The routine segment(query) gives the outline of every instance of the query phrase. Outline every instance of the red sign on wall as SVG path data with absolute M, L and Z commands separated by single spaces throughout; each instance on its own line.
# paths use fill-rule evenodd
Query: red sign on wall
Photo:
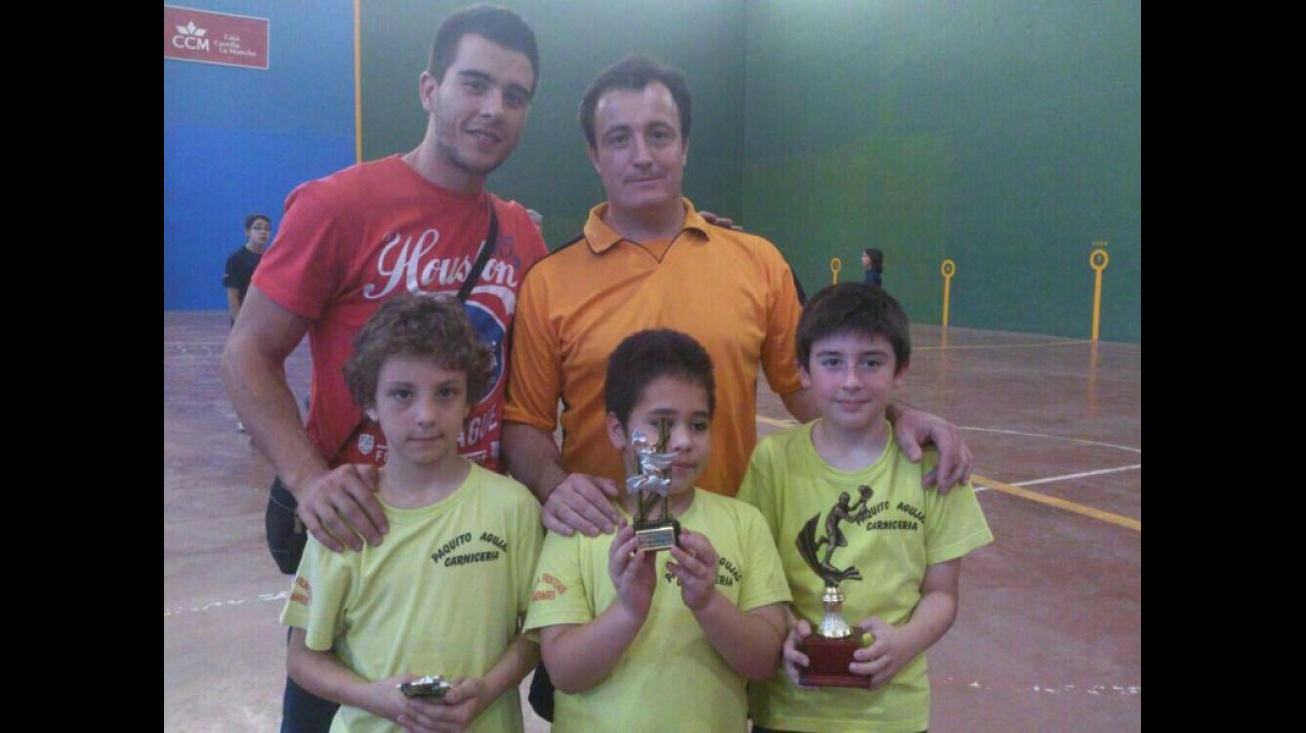
M 177 6 L 164 5 L 164 57 L 188 61 L 265 69 L 269 67 L 269 19 L 210 12 Z

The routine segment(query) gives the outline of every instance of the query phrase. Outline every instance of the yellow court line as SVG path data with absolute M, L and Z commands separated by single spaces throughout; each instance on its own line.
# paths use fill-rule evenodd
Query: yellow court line
M 990 488 L 1035 502 L 1041 503 L 1128 528 L 1141 531 L 1141 521 L 1067 501 L 977 475 L 972 475 L 972 483 Z M 792 420 L 770 418 L 762 415 L 756 415 L 756 422 L 779 428 L 794 428 L 798 423 Z
M 1046 495 L 1036 492 L 976 475 L 972 475 L 972 483 L 1013 495 L 1036 502 L 1052 506 L 1135 530 L 1141 531 L 1141 521 L 1114 514 Z

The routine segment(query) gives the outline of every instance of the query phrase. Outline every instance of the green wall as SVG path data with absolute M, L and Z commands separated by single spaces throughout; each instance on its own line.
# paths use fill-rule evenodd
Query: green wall
M 588 209 L 605 195 L 586 157 L 575 110 L 585 87 L 601 68 L 628 52 L 644 51 L 680 67 L 690 79 L 696 101 L 685 193 L 700 207 L 732 215 L 750 230 L 771 238 L 789 257 L 809 293 L 830 282 L 830 258 L 842 258 L 841 280 L 860 278 L 859 251 L 869 245 L 886 251 L 886 284 L 919 323 L 941 320 L 943 258 L 955 260 L 950 312 L 951 325 L 1087 338 L 1091 328 L 1094 274 L 1088 263 L 1094 240 L 1108 240 L 1100 338 L 1141 343 L 1141 0 L 805 0 L 666 0 L 662 2 L 503 0 L 535 28 L 541 48 L 541 79 L 521 146 L 489 182 L 491 190 L 545 213 L 545 238 L 555 248 L 577 234 Z M 416 87 L 437 21 L 465 2 L 389 0 L 362 3 L 363 158 L 372 159 L 415 147 L 425 127 Z
M 520 146 L 506 164 L 492 175 L 488 187 L 502 197 L 515 199 L 545 215 L 544 237 L 554 249 L 579 234 L 589 208 L 605 199 L 603 188 L 585 153 L 585 143 L 576 114 L 585 87 L 601 69 L 629 53 L 644 52 L 679 67 L 689 79 L 694 96 L 693 124 L 685 193 L 698 207 L 733 213 L 742 211 L 743 129 L 746 0 L 665 0 L 649 3 L 620 0 L 606 2 L 543 0 L 500 0 L 495 3 L 514 9 L 534 28 L 540 48 L 541 72 L 534 101 Z M 440 19 L 469 3 L 407 0 L 362 3 L 361 27 L 364 159 L 372 159 L 413 148 L 420 142 L 426 122 L 418 98 L 418 76 L 427 63 L 431 41 Z
M 810 291 L 830 282 L 830 258 L 842 258 L 841 280 L 860 278 L 859 251 L 869 245 L 886 251 L 885 286 L 900 297 L 915 321 L 940 323 L 944 283 L 938 268 L 945 257 L 956 261 L 949 318 L 951 325 L 1085 337 L 1091 333 L 1094 273 L 1088 263 L 1094 240 L 1106 239 L 1110 263 L 1104 274 L 1101 339 L 1141 342 L 1141 5 L 1139 1 L 1015 0 L 784 1 L 754 0 L 749 6 L 743 219 L 781 244 Z

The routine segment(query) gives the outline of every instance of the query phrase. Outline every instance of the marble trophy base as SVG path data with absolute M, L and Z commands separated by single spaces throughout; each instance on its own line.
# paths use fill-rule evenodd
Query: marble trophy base
M 829 638 L 814 634 L 805 639 L 802 651 L 810 660 L 809 666 L 800 671 L 800 681 L 802 685 L 815 686 L 846 687 L 869 688 L 871 677 L 850 673 L 847 666 L 854 661 L 853 654 L 860 646 L 861 633 L 855 633 L 850 636 L 842 638 Z

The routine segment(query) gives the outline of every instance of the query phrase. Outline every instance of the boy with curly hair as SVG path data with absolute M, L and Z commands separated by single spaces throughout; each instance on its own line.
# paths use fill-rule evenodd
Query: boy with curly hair
M 519 633 L 542 537 L 538 502 L 521 484 L 459 456 L 458 436 L 471 407 L 486 387 L 492 359 L 456 299 L 405 294 L 387 300 L 361 330 L 343 371 L 353 399 L 370 420 L 377 422 L 387 444 L 377 492 L 391 529 L 383 544 L 336 554 L 311 537 L 281 618 L 292 629 L 286 664 L 291 679 L 313 694 L 342 703 L 330 730 L 369 731 L 443 727 L 480 731 L 523 731 L 518 685 L 538 661 L 538 647 Z M 397 687 L 418 677 L 439 674 L 454 683 L 441 698 L 407 698 Z

